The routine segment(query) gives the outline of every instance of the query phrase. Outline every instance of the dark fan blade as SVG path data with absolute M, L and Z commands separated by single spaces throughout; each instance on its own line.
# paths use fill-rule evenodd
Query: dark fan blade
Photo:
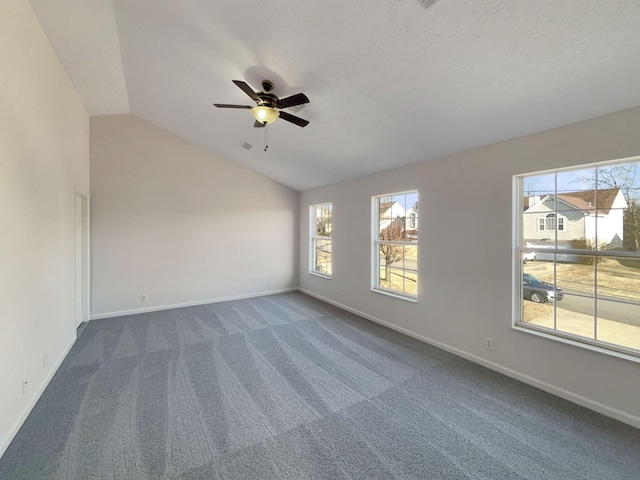
M 286 112 L 280 111 L 279 114 L 279 118 L 283 119 L 284 120 L 295 124 L 301 127 L 304 127 L 309 124 L 309 121 L 303 119 L 299 117 L 289 114 Z
M 219 108 L 228 108 L 245 109 L 249 109 L 254 108 L 250 106 L 238 105 L 222 104 L 218 104 L 214 103 L 214 107 L 215 106 Z
M 260 98 L 246 82 L 235 80 L 233 80 L 233 83 L 237 85 L 240 88 L 250 97 L 255 101 L 258 102 L 260 101 Z
M 278 108 L 286 108 L 302 104 L 309 103 L 309 99 L 302 93 L 300 93 L 283 99 L 278 100 L 277 105 Z
M 257 128 L 261 128 L 265 127 L 265 124 L 256 120 L 254 124 L 254 127 Z

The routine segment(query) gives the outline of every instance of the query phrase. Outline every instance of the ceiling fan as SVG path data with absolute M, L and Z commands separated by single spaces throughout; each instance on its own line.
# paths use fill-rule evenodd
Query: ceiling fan
M 261 128 L 273 122 L 278 118 L 285 120 L 301 127 L 308 125 L 309 121 L 279 110 L 299 105 L 309 103 L 309 99 L 302 92 L 282 99 L 270 92 L 273 88 L 273 83 L 268 80 L 263 80 L 262 85 L 263 91 L 259 92 L 255 92 L 247 83 L 239 80 L 232 81 L 251 98 L 257 103 L 255 107 L 243 105 L 220 104 L 214 103 L 214 107 L 223 108 L 250 109 L 256 120 L 253 127 Z

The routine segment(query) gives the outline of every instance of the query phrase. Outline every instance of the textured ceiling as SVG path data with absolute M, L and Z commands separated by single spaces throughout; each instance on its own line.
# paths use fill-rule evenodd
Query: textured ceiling
M 31 0 L 32 6 L 90 114 L 132 113 L 299 191 L 445 155 L 640 105 L 640 2 L 636 0 L 541 0 L 534 2 L 506 0 L 437 0 L 425 9 L 419 0 L 394 0 L 371 2 L 348 0 L 300 1 L 162 0 Z M 280 120 L 268 127 L 269 149 L 264 153 L 265 129 L 254 129 L 250 111 L 216 109 L 211 103 L 252 104 L 251 100 L 230 81 L 239 78 L 258 90 L 263 77 L 275 82 L 274 93 L 282 97 L 303 91 L 312 102 L 296 114 L 312 122 L 305 129 Z M 240 147 L 244 141 L 255 146 L 250 151 Z

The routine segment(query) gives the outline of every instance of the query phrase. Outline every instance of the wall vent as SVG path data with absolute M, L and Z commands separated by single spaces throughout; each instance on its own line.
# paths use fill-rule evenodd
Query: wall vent
M 249 150 L 254 146 L 247 142 L 243 142 L 242 144 L 241 142 L 241 147 L 245 149 L 245 150 Z
M 421 5 L 425 8 L 428 8 L 431 4 L 435 3 L 436 0 L 418 0 Z

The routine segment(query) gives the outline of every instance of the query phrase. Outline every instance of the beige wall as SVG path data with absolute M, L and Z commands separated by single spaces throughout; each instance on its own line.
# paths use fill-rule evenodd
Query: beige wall
M 640 363 L 587 350 L 512 329 L 513 256 L 512 223 L 512 175 L 535 171 L 640 155 L 640 108 L 635 108 L 573 125 L 334 185 L 303 192 L 300 197 L 300 285 L 302 289 L 344 306 L 520 379 L 640 427 Z M 419 279 L 419 302 L 413 303 L 371 292 L 371 196 L 418 188 L 420 196 Z M 308 206 L 323 202 L 333 202 L 333 278 L 329 280 L 308 274 Z M 495 350 L 485 350 L 485 337 L 493 338 Z
M 75 339 L 74 308 L 74 218 L 75 186 L 86 195 L 89 191 L 89 118 L 29 5 L 26 0 L 2 0 L 0 7 L 0 165 L 0 455 L 5 450 Z M 22 380 L 29 382 L 23 395 Z
M 298 253 L 298 193 L 263 176 L 215 155 L 139 118 L 129 115 L 116 115 L 91 118 L 91 172 L 92 192 L 91 215 L 92 318 L 254 295 L 297 287 Z M 148 302 L 139 301 L 142 294 L 148 295 Z

